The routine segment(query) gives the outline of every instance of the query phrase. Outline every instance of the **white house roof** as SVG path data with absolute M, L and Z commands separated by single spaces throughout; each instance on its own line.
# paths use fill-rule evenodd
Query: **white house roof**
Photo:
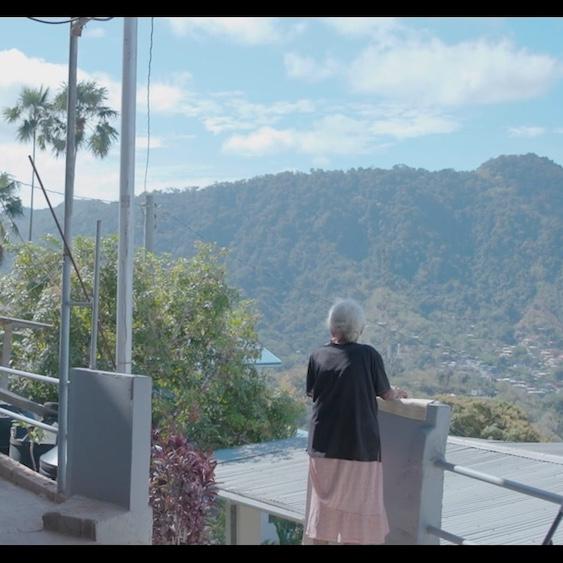
M 254 362 L 252 362 L 252 365 L 261 366 L 263 367 L 268 366 L 277 366 L 282 365 L 282 361 L 270 351 L 267 348 L 263 347 L 261 351 L 261 356 Z
M 308 463 L 306 434 L 295 438 L 216 451 L 217 466 L 216 475 L 221 497 L 296 521 L 302 521 L 304 517 Z M 446 471 L 444 481 L 442 529 L 476 543 L 487 544 L 541 544 L 559 508 L 551 503 Z M 468 467 L 481 472 L 516 481 L 555 493 L 563 494 L 563 457 L 560 443 L 544 443 L 533 448 L 529 444 L 501 442 L 454 437 L 450 436 L 447 443 L 446 458 L 449 462 Z M 563 523 L 553 537 L 554 544 L 563 544 Z

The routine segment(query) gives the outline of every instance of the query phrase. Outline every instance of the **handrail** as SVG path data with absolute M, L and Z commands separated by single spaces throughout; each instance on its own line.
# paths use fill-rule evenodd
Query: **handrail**
M 58 428 L 44 423 L 17 413 L 15 413 L 6 409 L 0 408 L 0 414 L 4 414 L 10 416 L 10 417 L 24 422 L 31 425 L 36 426 L 43 429 L 54 433 L 58 433 Z
M 443 459 L 435 460 L 435 464 L 445 470 L 468 477 L 486 482 L 493 485 L 512 490 L 530 496 L 534 497 L 563 506 L 563 495 L 553 493 L 534 487 L 510 480 L 496 477 L 485 473 L 479 472 L 463 466 L 450 463 Z
M 2 372 L 11 375 L 19 376 L 30 379 L 40 381 L 45 383 L 54 384 L 58 385 L 59 381 L 57 378 L 54 378 L 14 369 L 3 366 L 0 366 L 0 373 Z
M 57 411 L 53 409 L 40 404 L 7 390 L 0 389 L 0 399 L 12 405 L 31 412 L 40 416 L 57 416 Z
M 22 319 L 14 318 L 10 317 L 0 316 L 0 325 L 11 325 L 15 328 L 23 328 L 40 329 L 53 328 L 53 324 L 50 324 Z
M 439 528 L 432 526 L 428 526 L 427 529 L 428 533 L 430 533 L 436 536 L 444 539 L 452 543 L 459 545 L 477 545 L 477 544 L 455 534 L 451 533 Z
M 563 517 L 563 495 L 547 491 L 518 482 L 497 477 L 471 469 L 467 467 L 451 463 L 444 459 L 438 459 L 433 463 L 445 471 L 449 471 L 471 478 L 514 491 L 518 493 L 534 497 L 549 502 L 557 504 L 560 508 L 542 544 L 545 545 L 552 543 L 551 540 Z M 427 526 L 427 532 L 457 544 L 468 544 L 472 543 L 459 536 L 438 528 L 431 526 Z

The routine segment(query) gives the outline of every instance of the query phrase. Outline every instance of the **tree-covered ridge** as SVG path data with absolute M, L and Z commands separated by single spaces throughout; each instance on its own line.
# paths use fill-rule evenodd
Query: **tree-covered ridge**
M 263 315 L 259 331 L 265 343 L 287 364 L 301 361 L 309 349 L 325 340 L 324 318 L 330 302 L 337 296 L 352 296 L 367 304 L 378 301 L 377 292 L 387 291 L 404 303 L 400 325 L 392 327 L 408 335 L 414 333 L 409 322 L 427 323 L 431 333 L 416 333 L 424 340 L 430 337 L 448 347 L 470 346 L 469 332 L 479 341 L 482 354 L 497 354 L 499 345 L 515 345 L 521 338 L 547 336 L 555 349 L 563 343 L 563 275 L 561 253 L 563 238 L 563 168 L 548 159 L 529 154 L 494 158 L 473 171 L 442 170 L 433 172 L 401 165 L 389 169 L 363 168 L 341 171 L 286 172 L 238 182 L 218 184 L 204 189 L 170 190 L 154 194 L 159 213 L 155 250 L 179 256 L 192 256 L 194 239 L 210 240 L 230 249 L 227 263 L 233 285 L 243 288 L 245 295 L 256 299 Z M 104 233 L 117 230 L 117 206 L 77 201 L 75 207 L 75 232 L 92 235 L 95 216 L 104 219 Z M 52 220 L 42 212 L 36 229 L 52 230 Z M 142 217 L 139 206 L 136 216 L 137 240 L 142 241 Z M 379 310 L 372 308 L 369 324 L 377 326 Z M 385 329 L 371 336 L 378 339 L 388 333 Z

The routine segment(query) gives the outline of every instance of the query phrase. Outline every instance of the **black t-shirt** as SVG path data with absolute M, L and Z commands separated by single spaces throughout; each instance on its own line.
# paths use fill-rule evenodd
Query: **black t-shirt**
M 335 344 L 330 343 L 316 350 L 311 354 L 308 367 L 306 387 L 307 393 L 314 401 L 310 427 L 308 453 L 313 456 L 361 461 L 381 461 L 381 455 L 376 397 L 384 394 L 390 387 L 381 356 L 372 346 L 356 343 Z

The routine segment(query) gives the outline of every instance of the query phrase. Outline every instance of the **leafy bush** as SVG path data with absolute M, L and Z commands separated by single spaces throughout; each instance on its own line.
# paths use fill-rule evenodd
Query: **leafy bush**
M 458 436 L 507 441 L 530 442 L 538 442 L 546 440 L 531 424 L 525 412 L 519 406 L 503 401 L 488 399 L 481 399 L 462 397 L 452 397 L 443 395 L 436 397 L 442 402 L 452 406 L 452 411 L 450 429 L 450 434 Z
M 158 431 L 154 431 L 153 438 L 150 483 L 150 503 L 153 509 L 153 544 L 179 545 L 184 544 L 203 544 L 208 542 L 207 516 L 216 496 L 214 474 L 216 464 L 211 455 L 195 448 L 186 438 L 177 434 L 163 435 Z
M 198 244 L 194 256 L 190 260 L 140 251 L 135 255 L 132 372 L 150 376 L 153 382 L 153 426 L 160 428 L 177 428 L 200 448 L 214 449 L 289 437 L 294 434 L 304 406 L 284 391 L 271 389 L 252 363 L 260 356 L 260 345 L 255 327 L 258 317 L 251 301 L 241 299 L 238 291 L 226 282 L 225 252 L 212 245 Z M 21 246 L 11 272 L 0 278 L 0 307 L 6 303 L 5 315 L 49 323 L 54 327 L 44 331 L 26 331 L 15 339 L 12 354 L 15 368 L 57 377 L 60 312 L 60 243 L 50 236 L 43 246 L 30 243 Z M 97 369 L 113 371 L 106 349 L 115 350 L 117 263 L 117 238 L 112 236 L 102 239 L 102 265 L 100 269 L 100 320 L 107 346 L 100 332 Z M 71 315 L 70 362 L 72 366 L 88 366 L 90 338 L 91 309 L 74 306 Z M 73 252 L 85 284 L 91 287 L 93 279 L 94 243 L 92 239 L 77 237 L 74 241 Z M 12 390 L 40 402 L 56 400 L 56 388 L 36 381 L 17 379 L 12 382 Z M 83 300 L 77 277 L 72 275 L 73 300 Z

